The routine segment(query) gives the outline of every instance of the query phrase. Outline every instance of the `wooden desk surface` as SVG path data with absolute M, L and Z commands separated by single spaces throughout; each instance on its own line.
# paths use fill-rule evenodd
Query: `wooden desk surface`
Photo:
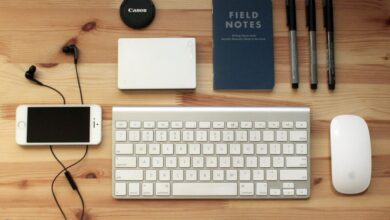
M 135 31 L 125 27 L 119 18 L 118 11 L 121 0 L 36 0 L 32 1 L 12 0 L 1 0 L 0 9 L 0 220 L 31 219 L 62 219 L 50 192 L 50 181 L 60 169 L 47 148 L 23 148 L 15 144 L 15 109 L 18 104 L 60 103 L 60 98 L 49 90 L 33 85 L 24 78 L 24 73 L 31 63 L 38 66 L 37 78 L 63 91 L 69 103 L 80 103 L 71 56 L 65 56 L 61 51 L 62 46 L 70 42 L 77 43 L 81 51 L 80 72 L 86 103 L 101 104 L 104 108 L 104 140 L 101 146 L 91 148 L 86 160 L 72 170 L 86 201 L 88 219 L 264 219 L 390 219 L 390 0 L 335 0 L 337 85 L 336 92 L 329 92 L 326 86 L 326 46 L 320 4 L 318 0 L 318 33 L 319 91 L 310 92 L 308 66 L 308 41 L 304 18 L 304 1 L 297 1 L 298 13 L 299 56 L 301 79 L 301 88 L 294 92 L 290 87 L 289 43 L 283 0 L 274 0 L 275 57 L 276 61 L 276 88 L 271 92 L 217 92 L 212 90 L 212 31 L 211 0 L 154 0 L 158 9 L 156 20 L 150 28 L 140 31 Z M 288 106 L 309 106 L 312 110 L 312 197 L 305 201 L 235 201 L 231 200 L 147 201 L 116 201 L 111 196 L 111 108 L 115 105 L 181 105 Z M 122 92 L 117 89 L 117 39 L 121 37 L 196 37 L 198 44 L 198 89 L 193 92 L 174 91 L 158 92 Z M 371 187 L 365 194 L 357 196 L 343 196 L 336 193 L 331 186 L 329 147 L 329 124 L 331 119 L 338 114 L 355 114 L 363 116 L 367 120 L 370 127 L 373 151 L 373 170 Z M 56 191 L 69 219 L 75 219 L 80 213 L 80 202 L 62 176 L 56 186 Z M 84 151 L 79 148 L 64 148 L 57 150 L 67 165 L 79 158 Z

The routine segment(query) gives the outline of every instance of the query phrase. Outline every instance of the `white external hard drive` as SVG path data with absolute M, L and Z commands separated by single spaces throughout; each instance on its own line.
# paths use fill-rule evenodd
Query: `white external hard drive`
M 123 38 L 118 40 L 118 89 L 128 90 L 177 89 L 196 89 L 196 42 L 195 38 Z

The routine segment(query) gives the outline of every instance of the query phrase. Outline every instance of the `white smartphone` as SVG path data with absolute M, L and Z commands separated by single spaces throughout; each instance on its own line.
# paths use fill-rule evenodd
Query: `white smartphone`
M 16 114 L 16 143 L 20 145 L 96 145 L 100 144 L 102 137 L 102 110 L 100 106 L 96 105 L 22 105 L 17 107 Z

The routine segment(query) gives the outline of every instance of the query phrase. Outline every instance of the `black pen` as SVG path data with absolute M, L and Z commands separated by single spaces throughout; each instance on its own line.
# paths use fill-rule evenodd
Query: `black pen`
M 328 86 L 330 90 L 334 90 L 336 85 L 335 61 L 334 50 L 334 30 L 333 9 L 333 1 L 331 0 L 323 0 L 324 26 L 326 30 L 327 36 L 328 62 Z
M 316 7 L 315 0 L 306 0 L 306 24 L 309 32 L 309 36 L 310 58 L 310 77 L 311 87 L 313 90 L 317 89 L 318 80 L 317 73 L 317 57 L 316 36 Z
M 286 0 L 287 23 L 288 28 L 289 26 L 290 38 L 290 48 L 291 70 L 291 80 L 292 88 L 298 89 L 299 85 L 299 74 L 298 69 L 297 40 L 297 36 L 296 32 L 297 28 L 296 21 L 296 11 L 295 0 Z

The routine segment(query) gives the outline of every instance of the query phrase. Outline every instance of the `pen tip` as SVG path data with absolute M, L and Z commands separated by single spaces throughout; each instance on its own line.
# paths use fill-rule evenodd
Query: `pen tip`
M 293 83 L 292 86 L 293 89 L 298 89 L 299 88 L 299 84 L 297 83 Z
M 317 88 L 317 84 L 311 84 L 311 88 L 312 90 L 316 90 Z

